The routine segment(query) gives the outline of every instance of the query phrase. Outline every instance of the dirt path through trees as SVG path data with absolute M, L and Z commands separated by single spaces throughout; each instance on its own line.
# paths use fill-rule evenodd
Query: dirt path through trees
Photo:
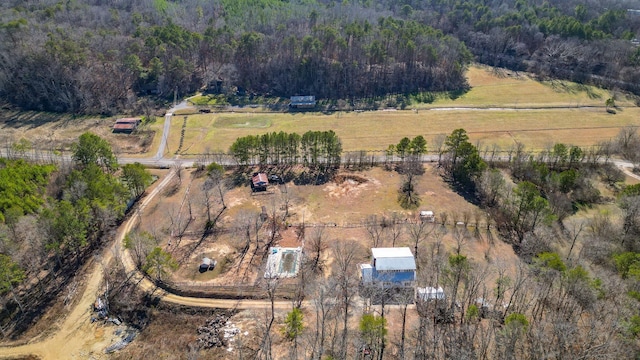
M 138 220 L 137 214 L 132 214 L 122 225 L 118 231 L 114 243 L 106 249 L 101 257 L 93 260 L 91 264 L 87 265 L 91 270 L 86 279 L 86 285 L 81 298 L 55 331 L 53 335 L 43 340 L 18 346 L 0 348 L 0 358 L 12 358 L 30 355 L 34 355 L 43 360 L 52 359 L 85 359 L 90 355 L 95 359 L 98 354 L 103 354 L 103 349 L 110 344 L 108 337 L 99 326 L 90 322 L 92 307 L 101 288 L 103 277 L 103 269 L 113 260 L 114 256 L 120 256 L 127 272 L 132 273 L 134 281 L 138 281 L 140 290 L 155 293 L 163 301 L 176 304 L 199 307 L 249 309 L 266 308 L 272 305 L 268 300 L 234 300 L 212 299 L 185 297 L 167 293 L 159 289 L 136 269 L 129 252 L 122 248 L 122 242 L 125 236 L 134 226 Z M 136 212 L 142 212 L 149 203 L 167 186 L 176 174 L 172 171 L 141 202 Z M 278 301 L 273 304 L 276 309 L 290 309 L 292 306 L 290 301 Z
M 49 359 L 62 359 L 77 358 L 86 359 L 89 353 L 101 353 L 108 344 L 107 336 L 101 336 L 97 328 L 99 326 L 90 322 L 92 307 L 100 290 L 103 279 L 103 270 L 119 252 L 119 248 L 126 233 L 130 231 L 137 220 L 135 214 L 125 221 L 118 231 L 115 240 L 111 246 L 105 249 L 101 257 L 93 259 L 86 267 L 91 269 L 86 278 L 86 284 L 82 296 L 59 326 L 53 335 L 43 340 L 19 346 L 0 348 L 0 358 L 10 358 L 29 355 L 34 355 L 44 360 Z M 162 180 L 160 184 L 143 199 L 137 211 L 142 211 L 151 201 L 171 180 L 176 173 L 171 172 Z

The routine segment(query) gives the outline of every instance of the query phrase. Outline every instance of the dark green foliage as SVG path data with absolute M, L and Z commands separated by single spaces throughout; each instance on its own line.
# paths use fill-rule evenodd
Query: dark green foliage
M 467 257 L 463 255 L 451 255 L 448 260 L 450 268 L 452 269 L 456 269 L 460 268 L 464 270 L 464 271 L 468 271 L 470 266 Z
M 0 295 L 5 293 L 13 289 L 13 287 L 23 281 L 25 277 L 24 271 L 8 256 L 0 253 Z
M 384 346 L 386 340 L 385 339 L 388 331 L 386 327 L 387 323 L 385 318 L 372 314 L 364 314 L 361 319 L 359 324 L 359 328 L 362 339 L 367 346 L 372 352 L 372 354 L 376 354 L 380 348 Z
M 224 174 L 224 167 L 221 165 L 214 162 L 213 162 L 206 167 L 207 173 L 207 175 L 211 176 L 215 174 Z
M 159 247 L 155 247 L 147 256 L 143 269 L 147 274 L 154 277 L 156 281 L 160 281 L 166 278 L 167 275 L 178 268 L 178 264 L 173 258 L 170 253 L 165 252 Z
M 422 135 L 418 135 L 412 139 L 410 144 L 409 147 L 409 153 L 412 155 L 421 155 L 426 153 L 427 151 L 427 143 L 423 136 Z
M 57 168 L 53 165 L 33 165 L 21 160 L 12 161 L 4 159 L 0 159 L 0 222 L 7 217 L 7 211 L 12 216 L 19 216 L 32 213 L 37 212 L 44 202 L 44 191 L 49 179 L 49 175 Z
M 640 196 L 640 184 L 637 184 L 633 185 L 628 185 L 624 187 L 620 194 L 620 198 L 627 197 Z
M 579 206 L 596 204 L 600 201 L 600 192 L 593 184 L 593 171 L 583 163 L 584 153 L 580 147 L 561 144 L 555 144 L 551 150 L 547 153 L 538 154 L 538 156 L 525 152 L 524 148 L 520 148 L 514 155 L 510 166 L 513 177 L 519 181 L 527 181 L 535 185 L 540 190 L 540 195 L 547 200 L 552 211 L 559 221 L 574 213 Z
M 126 187 L 120 182 L 118 178 L 108 173 L 103 172 L 97 165 L 90 165 L 83 169 L 72 171 L 67 180 L 68 185 L 64 192 L 64 197 L 75 203 L 82 200 L 87 200 L 91 203 L 91 207 L 95 209 L 102 208 L 111 212 L 118 217 L 122 216 L 124 212 L 126 199 L 129 197 Z
M 405 137 L 401 139 L 399 143 L 395 146 L 395 150 L 398 155 L 401 159 L 402 160 L 404 160 L 410 149 L 411 142 L 409 138 Z
M 638 337 L 640 334 L 640 316 L 638 315 L 634 315 L 625 323 L 627 332 L 630 337 Z
M 133 164 L 127 164 L 122 167 L 122 178 L 130 192 L 136 197 L 139 197 L 152 182 L 153 180 L 151 175 L 147 169 L 141 164 L 137 162 Z
M 48 229 L 50 236 L 47 248 L 59 254 L 64 249 L 75 253 L 87 245 L 87 238 L 89 226 L 91 219 L 90 211 L 88 201 L 84 199 L 78 201 L 74 204 L 65 200 L 58 201 L 53 208 L 44 210 L 42 219 L 48 224 Z
M 90 165 L 97 165 L 106 171 L 113 172 L 117 167 L 117 159 L 113 153 L 110 145 L 107 141 L 92 133 L 88 132 L 81 135 L 78 141 L 72 145 L 73 157 L 74 161 L 82 168 L 87 167 Z
M 563 172 L 559 174 L 559 178 L 558 180 L 560 189 L 563 193 L 567 193 L 574 189 L 576 185 L 576 181 L 578 176 L 578 172 L 574 169 L 570 169 Z
M 474 190 L 476 181 L 482 172 L 487 166 L 480 156 L 477 148 L 468 141 L 469 137 L 464 129 L 456 129 L 446 138 L 445 142 L 447 158 L 445 165 L 445 169 L 452 180 L 458 185 L 467 190 Z
M 566 266 L 558 254 L 553 252 L 544 252 L 537 255 L 534 259 L 534 263 L 537 268 L 543 272 L 551 271 L 555 271 L 561 273 L 566 272 Z
M 239 164 L 245 165 L 257 162 L 262 165 L 267 164 L 277 165 L 282 164 L 303 164 L 312 169 L 328 170 L 340 166 L 342 147 L 340 140 L 333 131 L 328 131 L 308 131 L 301 136 L 295 133 L 289 134 L 283 132 L 277 133 L 271 133 L 255 136 L 249 136 L 238 138 L 231 146 L 229 150 Z
M 514 195 L 507 211 L 509 215 L 508 226 L 520 243 L 523 240 L 526 234 L 532 232 L 539 224 L 547 222 L 551 220 L 551 213 L 548 202 L 540 193 L 536 186 L 532 183 L 525 181 L 518 184 L 514 190 Z
M 427 143 L 425 139 L 422 135 L 419 135 L 411 139 L 407 137 L 402 138 L 398 144 L 393 144 L 389 145 L 387 155 L 390 156 L 396 154 L 403 162 L 409 157 L 414 158 L 418 160 L 421 156 L 427 152 Z
M 520 313 L 510 313 L 505 319 L 505 325 L 514 327 L 514 326 L 525 330 L 525 332 L 529 325 L 529 323 L 527 319 L 526 316 Z
M 640 253 L 628 252 L 619 254 L 615 255 L 614 254 L 613 259 L 619 273 L 624 279 L 628 278 L 632 278 L 636 281 L 640 281 Z
M 88 246 L 99 240 L 105 231 L 116 223 L 124 214 L 126 202 L 130 196 L 129 191 L 113 173 L 117 165 L 109 145 L 106 141 L 95 135 L 87 133 L 81 136 L 80 141 L 72 145 L 76 167 L 66 176 L 66 180 L 59 199 L 50 198 L 39 219 L 39 223 L 44 232 L 46 239 L 46 249 L 55 252 L 58 263 L 64 263 L 66 253 L 78 254 Z M 147 171 L 139 166 L 133 166 L 138 170 Z
M 295 308 L 287 314 L 285 321 L 285 326 L 283 331 L 285 338 L 291 341 L 295 340 L 299 335 L 301 335 L 304 328 L 303 319 L 303 313 L 299 308 Z

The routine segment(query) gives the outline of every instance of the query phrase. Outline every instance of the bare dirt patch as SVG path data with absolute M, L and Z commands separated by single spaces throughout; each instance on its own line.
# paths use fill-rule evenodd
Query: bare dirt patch
M 325 186 L 323 190 L 328 193 L 328 197 L 337 199 L 347 197 L 356 198 L 364 191 L 366 191 L 369 186 L 369 179 L 353 174 L 338 174 L 332 182 Z

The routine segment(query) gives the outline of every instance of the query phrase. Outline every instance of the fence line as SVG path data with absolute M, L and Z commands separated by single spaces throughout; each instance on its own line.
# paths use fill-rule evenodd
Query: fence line
M 159 287 L 171 293 L 182 296 L 196 297 L 218 299 L 265 299 L 269 298 L 267 289 L 259 285 L 214 285 L 207 283 L 183 282 L 169 282 L 165 281 L 156 283 Z M 294 284 L 278 284 L 275 288 L 275 298 L 292 299 L 295 297 L 298 290 L 298 286 Z
M 384 227 L 389 227 L 390 223 L 376 223 L 376 224 L 369 222 L 344 222 L 340 224 L 334 222 L 324 223 L 310 223 L 307 222 L 303 223 L 290 223 L 290 227 L 296 227 L 317 228 L 315 227 L 329 228 L 333 227 L 340 228 L 365 228 L 374 225 Z M 469 222 L 465 224 L 460 221 L 451 221 L 447 220 L 446 222 L 438 221 L 434 221 L 430 222 L 442 226 L 463 226 L 469 228 L 493 228 L 492 224 L 485 222 Z M 409 219 L 395 221 L 395 224 L 399 224 L 403 225 L 408 224 L 416 224 L 422 222 L 421 220 Z

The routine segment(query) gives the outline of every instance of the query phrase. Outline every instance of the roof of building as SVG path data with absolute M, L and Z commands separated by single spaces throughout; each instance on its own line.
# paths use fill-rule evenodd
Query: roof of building
M 300 105 L 305 106 L 315 106 L 316 103 L 315 96 L 293 96 L 290 98 L 291 104 L 292 106 L 296 106 Z
M 252 181 L 255 187 L 256 186 L 266 186 L 268 183 L 268 179 L 266 174 L 264 173 L 258 173 L 252 177 Z
M 136 124 L 134 123 L 116 123 L 113 127 L 114 130 L 132 130 L 136 128 Z
M 375 265 L 377 271 L 406 270 L 416 270 L 416 263 L 413 255 L 408 247 L 398 247 L 394 248 L 372 248 L 372 254 L 374 259 L 376 260 Z
M 116 124 L 125 123 L 134 123 L 136 124 L 142 121 L 141 120 L 140 118 L 121 118 L 116 120 Z
M 418 298 L 420 298 L 424 300 L 435 299 L 444 299 L 445 295 L 444 291 L 442 287 L 427 287 L 423 288 L 417 287 L 416 290 Z
M 315 102 L 315 96 L 291 96 L 290 100 L 293 102 Z

